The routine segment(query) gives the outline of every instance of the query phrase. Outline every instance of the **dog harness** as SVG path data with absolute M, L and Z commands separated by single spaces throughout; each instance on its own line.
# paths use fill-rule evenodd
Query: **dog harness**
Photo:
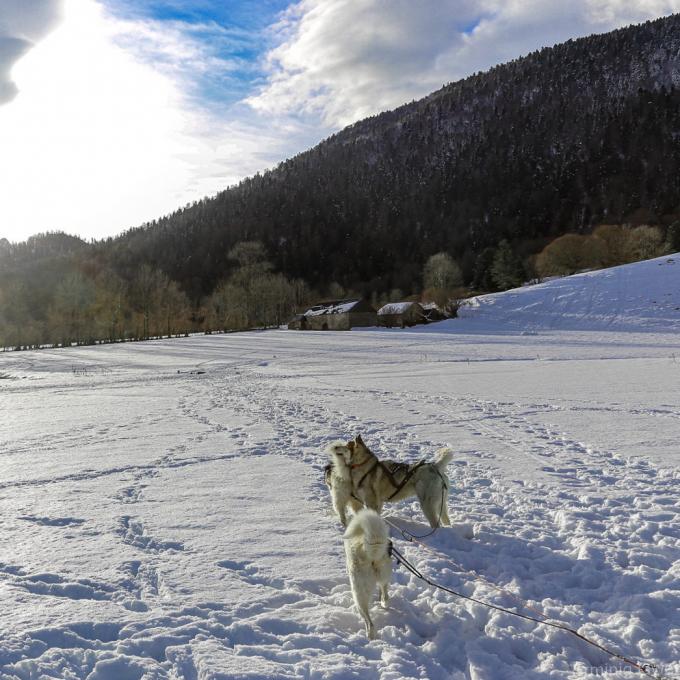
M 422 466 L 425 462 L 424 459 L 413 465 L 407 467 L 407 473 L 401 483 L 397 485 L 392 474 L 390 474 L 390 481 L 396 488 L 392 495 L 386 500 L 388 501 L 392 500 L 402 489 L 406 485 L 418 468 Z M 397 464 L 395 469 L 403 468 L 406 464 Z M 383 468 L 387 469 L 386 465 L 382 464 Z
M 413 465 L 409 466 L 404 463 L 396 463 L 392 470 L 384 463 L 377 458 L 375 463 L 361 478 L 357 485 L 358 489 L 366 479 L 376 468 L 380 466 L 386 474 L 391 484 L 395 487 L 395 491 L 385 500 L 391 501 L 403 488 L 408 482 L 416 471 L 420 467 L 426 462 L 424 459 Z M 405 478 L 399 483 L 395 480 L 394 473 L 406 471 Z M 364 462 L 351 467 L 359 467 L 367 462 L 371 458 L 367 458 Z

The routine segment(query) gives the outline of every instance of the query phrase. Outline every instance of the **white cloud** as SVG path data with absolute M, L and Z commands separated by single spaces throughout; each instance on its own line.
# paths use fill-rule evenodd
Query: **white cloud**
M 12 72 L 20 94 L 0 110 L 0 180 L 3 216 L 0 235 L 16 242 L 40 231 L 61 229 L 87 238 L 111 235 L 160 216 L 268 166 L 307 144 L 304 127 L 296 126 L 289 135 L 272 117 L 263 122 L 247 107 L 234 107 L 220 119 L 186 94 L 189 73 L 211 66 L 203 61 L 204 53 L 179 30 L 160 34 L 158 25 L 116 21 L 93 0 L 66 0 L 63 22 L 16 65 Z M 168 57 L 162 68 L 149 60 L 161 51 Z M 133 40 L 137 49 L 125 48 Z
M 276 28 L 280 43 L 267 54 L 265 66 L 269 73 L 267 81 L 248 101 L 257 110 L 273 114 L 301 112 L 320 116 L 327 125 L 338 127 L 428 93 L 442 85 L 540 48 L 575 37 L 607 30 L 680 10 L 680 0 L 484 0 L 302 0 L 285 14 Z
M 59 20 L 61 8 L 61 0 L 31 0 L 30 4 L 22 0 L 4 0 L 0 5 L 0 105 L 10 101 L 17 95 L 17 88 L 11 77 L 11 70 L 15 62 L 32 47 L 34 43 L 50 31 Z
M 267 55 L 266 64 L 270 74 L 268 81 L 258 94 L 248 100 L 255 109 L 268 112 L 299 111 L 320 114 L 328 125 L 342 125 L 405 101 L 414 95 L 429 92 L 434 84 L 442 84 L 432 73 L 441 50 L 463 44 L 465 37 L 462 31 L 478 14 L 479 3 L 473 0 L 457 2 L 455 10 L 444 1 L 414 2 L 410 0 L 339 0 L 332 2 L 317 0 L 303 0 L 288 11 L 276 28 L 282 42 Z

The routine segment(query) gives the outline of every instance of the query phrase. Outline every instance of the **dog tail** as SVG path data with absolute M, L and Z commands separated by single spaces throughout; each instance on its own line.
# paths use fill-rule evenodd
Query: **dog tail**
M 450 448 L 446 447 L 439 450 L 436 454 L 434 464 L 440 472 L 445 473 L 448 465 L 453 457 L 453 452 Z
M 361 543 L 368 559 L 373 562 L 384 558 L 388 552 L 389 540 L 389 533 L 385 521 L 372 509 L 364 508 L 353 516 L 344 535 L 344 539 Z

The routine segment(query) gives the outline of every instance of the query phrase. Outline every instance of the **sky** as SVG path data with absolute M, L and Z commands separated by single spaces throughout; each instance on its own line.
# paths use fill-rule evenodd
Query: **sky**
M 680 11 L 680 0 L 469 0 L 65 0 L 0 0 L 0 237 L 16 242 L 43 231 L 65 231 L 89 240 L 113 236 L 218 191 L 310 147 L 333 132 L 357 120 L 423 96 L 449 82 L 567 39 L 600 32 Z

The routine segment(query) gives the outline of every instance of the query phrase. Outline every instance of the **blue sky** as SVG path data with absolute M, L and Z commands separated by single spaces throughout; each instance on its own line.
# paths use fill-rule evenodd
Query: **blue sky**
M 278 13 L 290 6 L 289 0 L 236 0 L 230 1 L 220 0 L 106 0 L 106 4 L 110 9 L 118 14 L 134 18 L 144 17 L 165 20 L 179 20 L 193 22 L 203 22 L 214 21 L 224 26 L 235 26 L 248 30 L 259 30 L 273 23 Z
M 205 44 L 216 57 L 233 65 L 231 69 L 204 74 L 194 83 L 195 95 L 209 104 L 233 104 L 247 96 L 251 89 L 266 76 L 260 67 L 260 60 L 272 45 L 269 28 L 276 23 L 279 16 L 291 3 L 287 0 L 236 0 L 232 1 L 200 0 L 105 0 L 104 4 L 114 16 L 130 20 L 148 20 L 171 24 L 181 24 L 189 35 Z
M 311 146 L 349 123 L 423 96 L 447 83 L 555 43 L 680 11 L 680 0 L 469 0 L 29 0 L 0 1 L 0 173 L 3 207 L 0 236 L 15 242 L 40 231 L 63 230 L 89 239 L 114 235 L 233 184 Z

